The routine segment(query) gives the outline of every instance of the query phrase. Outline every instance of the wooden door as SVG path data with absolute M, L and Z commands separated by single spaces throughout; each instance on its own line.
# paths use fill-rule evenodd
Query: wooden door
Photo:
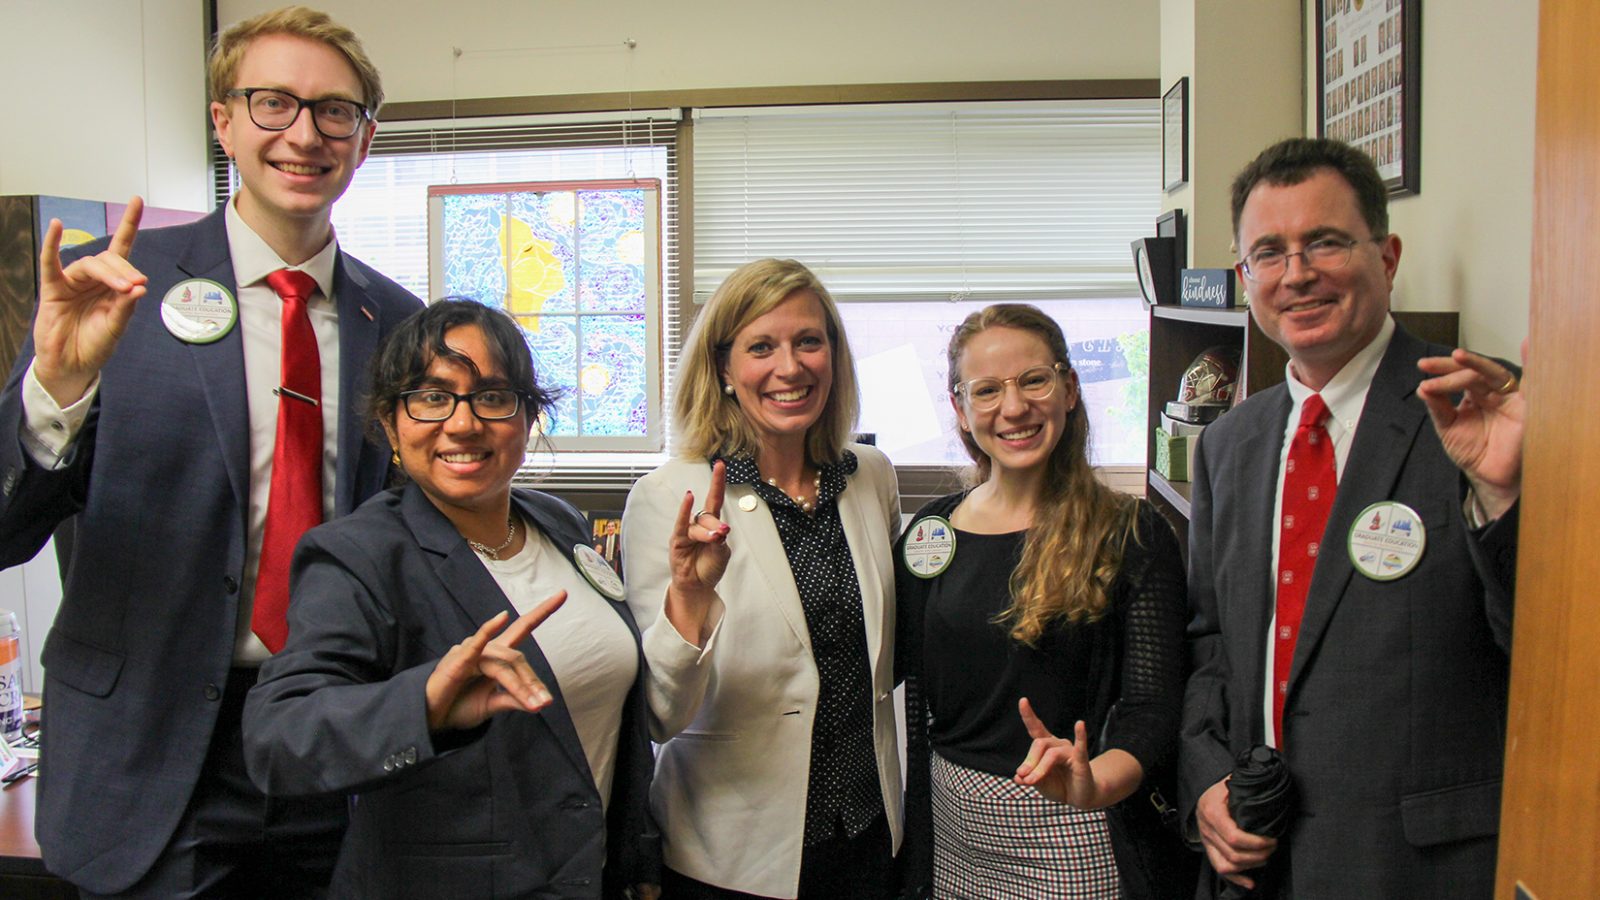
M 1600 386 L 1600 62 L 1592 42 L 1600 30 L 1600 5 L 1591 0 L 1542 0 L 1540 19 L 1529 365 L 1525 381 L 1529 408 L 1504 798 L 1496 897 L 1502 900 L 1524 897 L 1553 900 L 1600 898 L 1600 594 L 1596 588 L 1600 542 L 1600 419 L 1594 402 Z

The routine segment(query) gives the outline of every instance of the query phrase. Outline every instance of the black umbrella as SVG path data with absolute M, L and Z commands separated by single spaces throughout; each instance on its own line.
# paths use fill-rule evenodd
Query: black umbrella
M 1229 784 L 1229 811 L 1239 828 L 1247 832 L 1265 837 L 1278 838 L 1284 834 L 1293 815 L 1294 789 L 1288 768 L 1278 751 L 1268 746 L 1259 745 L 1239 754 Z M 1245 873 L 1256 881 L 1257 889 L 1251 890 L 1226 881 L 1219 895 L 1220 900 L 1242 900 L 1246 898 L 1272 896 L 1274 891 L 1268 882 L 1273 881 L 1276 867 L 1270 865 Z

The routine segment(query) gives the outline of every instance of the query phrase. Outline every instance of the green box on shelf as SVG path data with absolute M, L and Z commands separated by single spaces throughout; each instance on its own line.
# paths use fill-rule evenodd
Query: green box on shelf
M 1179 436 L 1172 435 L 1157 427 L 1154 432 L 1155 450 L 1155 470 L 1170 482 L 1188 482 L 1189 441 L 1195 438 L 1189 435 Z

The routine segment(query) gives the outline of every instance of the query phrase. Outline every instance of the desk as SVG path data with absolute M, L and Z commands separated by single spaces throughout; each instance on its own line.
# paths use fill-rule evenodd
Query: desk
M 40 850 L 34 838 L 34 823 L 36 779 L 29 777 L 0 790 L 0 896 L 23 900 L 75 900 L 77 893 L 71 886 L 48 873 L 40 858 Z

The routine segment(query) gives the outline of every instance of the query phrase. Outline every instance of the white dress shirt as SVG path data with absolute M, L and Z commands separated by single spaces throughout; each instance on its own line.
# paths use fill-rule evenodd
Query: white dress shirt
M 338 326 L 332 291 L 338 250 L 336 238 L 300 266 L 289 266 L 241 219 L 231 199 L 225 210 L 225 224 L 237 290 L 249 424 L 249 500 L 245 564 L 239 597 L 239 612 L 233 660 L 236 665 L 257 665 L 271 655 L 250 629 L 254 590 L 270 490 L 279 398 L 272 392 L 280 383 L 282 301 L 265 282 L 266 275 L 281 268 L 300 268 L 316 281 L 319 291 L 306 303 L 320 354 L 324 458 L 322 491 L 324 519 L 332 514 L 339 421 L 339 388 Z M 57 468 L 83 423 L 100 386 L 97 378 L 82 399 L 62 409 L 38 381 L 31 363 L 23 387 L 24 423 L 23 444 L 36 463 L 45 468 Z M 162 298 L 147 295 L 140 303 L 160 303 Z
M 1334 447 L 1337 479 L 1341 481 L 1355 433 L 1372 381 L 1395 330 L 1393 318 L 1386 316 L 1380 331 L 1370 343 L 1360 351 L 1317 393 L 1297 379 L 1291 363 L 1286 365 L 1285 378 L 1291 402 L 1278 462 L 1272 533 L 1271 580 L 1274 586 L 1274 608 L 1265 643 L 1263 707 L 1266 745 L 1278 747 L 1273 715 L 1275 682 L 1271 674 L 1275 666 L 1276 598 L 1283 495 L 1286 465 L 1293 437 L 1298 428 L 1301 409 L 1306 399 L 1319 392 L 1330 413 L 1324 424 Z M 1341 549 L 1346 536 L 1332 535 L 1324 537 L 1323 545 Z

